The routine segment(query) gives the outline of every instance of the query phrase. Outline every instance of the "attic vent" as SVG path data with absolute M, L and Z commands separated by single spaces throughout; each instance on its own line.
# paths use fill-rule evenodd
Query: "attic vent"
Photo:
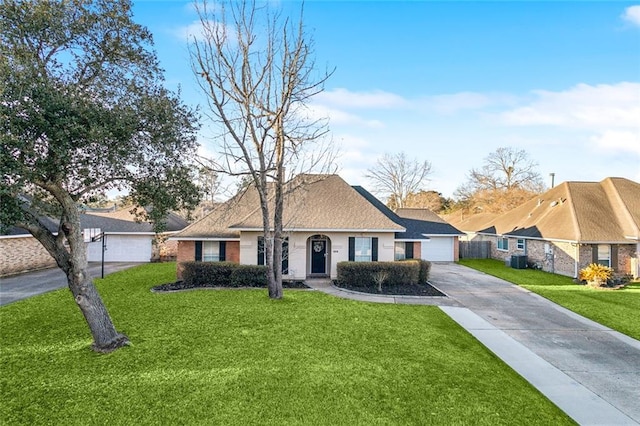
M 538 199 L 537 204 L 537 206 L 540 206 L 541 205 L 543 201 L 542 199 Z
M 550 203 L 550 207 L 555 207 L 558 203 L 558 201 L 554 201 Z

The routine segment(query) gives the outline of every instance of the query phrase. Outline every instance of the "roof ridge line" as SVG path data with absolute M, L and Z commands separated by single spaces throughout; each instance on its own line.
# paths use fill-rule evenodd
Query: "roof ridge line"
M 577 242 L 581 241 L 582 237 L 582 234 L 580 226 L 578 222 L 575 206 L 573 198 L 571 191 L 571 186 L 568 181 L 562 184 L 567 186 L 567 192 L 566 190 L 567 197 L 567 201 L 570 206 L 570 213 L 573 225 L 575 230 L 576 230 Z
M 630 224 L 631 228 L 635 228 L 636 233 L 640 235 L 640 228 L 633 219 L 631 214 L 618 189 L 614 183 L 612 177 L 607 177 L 600 182 L 600 185 L 603 189 L 617 221 L 621 229 L 624 233 L 624 227 L 620 220 L 618 209 L 621 205 L 624 216 L 624 220 Z M 612 204 L 612 197 L 615 198 L 616 204 Z M 611 195 L 607 189 L 608 185 L 610 188 L 612 193 Z

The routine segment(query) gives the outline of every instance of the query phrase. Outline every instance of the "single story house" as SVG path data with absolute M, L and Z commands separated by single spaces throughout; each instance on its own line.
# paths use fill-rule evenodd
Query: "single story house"
M 492 241 L 492 258 L 505 260 L 514 255 L 526 255 L 528 262 L 546 271 L 574 277 L 578 276 L 579 270 L 591 263 L 598 263 L 612 267 L 617 274 L 629 274 L 635 277 L 640 276 L 640 184 L 625 178 L 610 177 L 598 182 L 565 182 L 534 198 L 522 205 L 493 219 L 482 227 L 471 231 L 474 240 Z
M 186 227 L 188 223 L 176 214 L 170 213 L 167 218 L 166 232 L 157 237 L 150 223 L 136 222 L 134 216 L 126 209 L 118 210 L 112 209 L 108 211 L 96 212 L 91 211 L 81 214 L 81 224 L 87 244 L 88 261 L 97 262 L 102 260 L 103 240 L 91 242 L 91 238 L 99 233 L 106 235 L 104 242 L 104 262 L 149 262 L 153 260 L 166 258 L 175 259 L 177 252 L 177 242 L 165 240 L 168 236 Z M 28 271 L 56 267 L 55 261 L 38 241 L 26 230 L 12 226 L 5 235 L 0 235 L 0 277 Z M 59 224 L 57 219 L 42 217 L 41 221 L 52 233 L 57 234 Z
M 287 184 L 284 206 L 283 221 L 286 238 L 283 248 L 283 273 L 285 279 L 305 279 L 309 277 L 336 277 L 338 261 L 390 261 L 409 258 L 424 258 L 433 255 L 435 260 L 455 260 L 457 256 L 457 239 L 461 233 L 439 219 L 434 222 L 402 216 L 393 212 L 362 187 L 351 186 L 337 175 L 299 175 Z M 262 215 L 257 191 L 252 185 L 229 200 L 219 205 L 208 215 L 171 237 L 178 241 L 178 275 L 181 275 L 181 261 L 229 261 L 250 265 L 264 264 Z M 435 249 L 423 249 L 431 240 L 440 238 L 451 240 L 446 243 L 434 243 Z
M 174 213 L 168 213 L 166 220 L 165 231 L 157 236 L 151 223 L 137 221 L 135 215 L 131 213 L 131 207 L 116 210 L 104 211 L 87 211 L 81 215 L 81 223 L 87 244 L 87 253 L 88 261 L 93 262 L 102 260 L 104 241 L 104 262 L 149 262 L 153 260 L 168 259 L 175 259 L 177 252 L 177 243 L 167 240 L 168 237 L 186 227 L 188 223 L 185 219 Z M 104 239 L 96 241 L 90 241 L 97 233 L 101 233 Z

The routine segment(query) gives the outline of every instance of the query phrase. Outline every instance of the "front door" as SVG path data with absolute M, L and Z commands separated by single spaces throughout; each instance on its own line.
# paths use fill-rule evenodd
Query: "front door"
M 326 274 L 326 263 L 327 247 L 326 240 L 311 240 L 311 274 Z

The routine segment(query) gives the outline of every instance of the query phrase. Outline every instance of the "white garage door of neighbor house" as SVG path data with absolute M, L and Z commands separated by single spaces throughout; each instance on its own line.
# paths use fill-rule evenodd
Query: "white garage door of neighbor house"
M 150 262 L 152 254 L 152 236 L 136 235 L 107 235 L 105 255 L 105 262 Z M 87 251 L 88 260 L 94 262 L 100 262 L 102 257 L 102 242 L 94 242 L 88 244 Z
M 421 241 L 421 258 L 431 261 L 454 261 L 454 238 L 450 237 L 431 237 L 430 240 L 425 240 Z

